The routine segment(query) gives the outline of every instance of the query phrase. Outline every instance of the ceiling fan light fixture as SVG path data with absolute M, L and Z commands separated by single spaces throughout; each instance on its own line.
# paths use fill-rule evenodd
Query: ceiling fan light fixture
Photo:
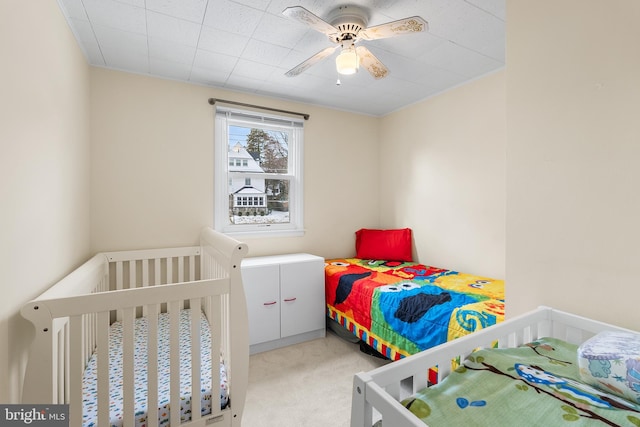
M 355 74 L 358 70 L 360 61 L 355 49 L 352 46 L 343 50 L 336 58 L 336 69 L 339 74 L 348 75 Z

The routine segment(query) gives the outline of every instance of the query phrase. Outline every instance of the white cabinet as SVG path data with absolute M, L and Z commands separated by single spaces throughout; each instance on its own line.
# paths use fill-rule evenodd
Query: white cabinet
M 247 258 L 242 261 L 242 275 L 246 296 L 249 320 L 250 350 L 252 354 L 325 336 L 324 258 L 303 253 L 261 257 Z

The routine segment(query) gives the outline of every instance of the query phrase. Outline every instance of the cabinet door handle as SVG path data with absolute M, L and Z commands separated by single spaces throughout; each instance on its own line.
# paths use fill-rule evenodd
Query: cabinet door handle
M 265 306 L 269 306 L 277 304 L 277 301 L 273 301 L 271 302 L 266 302 L 262 304 Z
M 284 299 L 285 302 L 291 302 L 297 300 L 297 298 L 295 297 L 292 298 Z

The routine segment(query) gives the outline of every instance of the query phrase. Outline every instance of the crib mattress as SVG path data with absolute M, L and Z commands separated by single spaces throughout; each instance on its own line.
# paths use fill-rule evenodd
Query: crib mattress
M 146 397 L 147 391 L 147 319 L 142 317 L 135 320 L 135 358 L 134 362 L 135 380 L 135 399 L 136 427 L 146 427 L 148 414 Z M 119 321 L 112 324 L 109 335 L 110 407 L 110 425 L 114 427 L 122 427 L 123 390 L 122 385 L 122 325 Z M 169 426 L 170 412 L 169 398 L 170 394 L 169 315 L 165 313 L 159 315 L 158 328 L 158 391 L 159 395 L 157 413 L 159 424 L 164 427 Z M 190 330 L 191 310 L 185 309 L 180 312 L 180 342 L 181 400 L 180 404 L 181 422 L 189 421 L 191 417 L 191 372 L 190 351 L 191 347 Z M 201 347 L 202 369 L 201 375 L 202 393 L 201 414 L 206 415 L 211 413 L 211 336 L 209 326 L 204 314 L 200 312 Z M 97 355 L 94 354 L 85 370 L 83 378 L 83 427 L 97 426 Z M 220 408 L 225 408 L 229 402 L 227 378 L 225 364 L 221 360 L 220 367 Z

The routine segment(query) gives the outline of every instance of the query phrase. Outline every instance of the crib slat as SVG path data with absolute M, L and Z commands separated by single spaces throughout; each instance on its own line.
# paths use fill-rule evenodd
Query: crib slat
M 188 259 L 189 259 L 189 280 L 196 280 L 195 271 L 195 258 L 192 254 Z
M 69 343 L 70 347 L 70 364 L 73 368 L 70 373 L 69 379 L 70 381 L 70 405 L 69 407 L 70 425 L 81 425 L 82 419 L 82 379 L 84 362 L 81 360 L 82 348 L 82 337 L 81 333 L 82 323 L 82 315 L 70 316 L 69 323 L 70 339 Z
M 180 301 L 171 301 L 169 304 L 170 322 L 170 402 L 178 402 L 172 406 L 170 412 L 170 424 L 177 427 L 180 423 L 180 371 L 179 348 L 179 327 L 180 305 Z
M 154 285 L 160 285 L 161 283 L 161 262 L 159 258 L 155 258 L 157 259 L 154 259 Z
M 128 288 L 133 288 L 137 287 L 137 279 L 136 281 L 137 274 L 136 276 L 137 262 L 134 260 L 132 260 L 128 262 L 129 268 L 129 281 Z
M 64 398 L 63 402 L 70 401 L 70 358 L 67 352 L 65 355 L 66 364 L 64 366 L 65 370 L 64 379 L 65 377 Z M 65 326 L 65 332 L 64 349 L 70 349 L 70 336 L 71 334 L 70 329 L 70 325 L 67 323 Z
M 192 393 L 191 406 L 192 420 L 197 420 L 201 418 L 201 396 L 202 392 L 201 379 L 201 351 L 200 338 L 201 334 L 200 325 L 200 312 L 201 298 L 190 299 L 191 315 L 191 365 L 192 368 L 191 373 Z M 212 404 L 215 395 L 212 392 Z
M 147 287 L 149 284 L 149 259 L 143 259 L 141 268 L 142 270 L 141 275 L 142 275 L 141 279 L 141 283 L 142 287 Z M 143 308 L 142 312 L 143 316 L 147 316 L 148 314 L 147 306 L 145 305 Z
M 67 368 L 66 363 L 68 362 L 68 358 L 64 354 L 67 347 L 66 345 L 69 334 L 68 325 L 64 325 L 61 329 L 56 335 L 57 341 L 57 355 L 57 365 L 58 372 L 65 373 Z M 69 381 L 58 381 L 57 387 L 58 399 L 59 402 L 65 402 L 65 385 Z M 82 342 L 80 359 L 85 361 L 84 356 L 84 342 Z
M 134 352 L 134 335 L 135 307 L 123 308 L 123 319 L 122 323 L 123 333 L 122 337 L 123 353 L 123 427 L 135 427 L 135 418 L 134 401 L 135 395 Z
M 110 404 L 109 375 L 109 312 L 99 312 L 97 320 L 97 368 L 98 410 L 98 421 L 97 425 L 109 425 L 109 408 Z
M 115 282 L 116 290 L 120 290 L 124 288 L 124 279 L 123 262 L 119 261 L 115 263 L 115 275 L 116 273 Z M 122 314 L 121 310 L 116 311 L 116 318 L 117 320 L 121 320 Z
M 184 270 L 185 257 L 178 257 L 178 276 L 177 281 L 180 282 L 185 282 L 185 268 Z
M 122 261 L 119 261 L 115 263 L 116 269 L 116 289 L 119 290 L 123 288 L 123 265 Z
M 210 352 L 211 356 L 211 399 L 212 415 L 214 416 L 221 412 L 220 398 L 220 362 L 221 336 L 221 324 L 219 318 L 216 316 L 213 320 L 209 320 L 209 322 L 211 333 L 211 348 Z M 221 296 L 215 296 L 208 298 L 212 300 L 212 307 L 213 313 L 221 313 Z
M 173 281 L 173 259 L 172 257 L 168 257 L 167 259 L 166 257 L 166 279 L 165 283 L 172 283 Z
M 143 261 L 142 259 L 142 286 L 145 287 L 149 285 L 149 261 L 148 259 L 144 259 Z
M 148 313 L 148 348 L 147 352 L 148 356 L 148 363 L 147 367 L 148 371 L 147 414 L 147 427 L 158 427 L 158 348 L 158 318 L 159 308 L 157 304 L 150 304 L 145 307 Z

